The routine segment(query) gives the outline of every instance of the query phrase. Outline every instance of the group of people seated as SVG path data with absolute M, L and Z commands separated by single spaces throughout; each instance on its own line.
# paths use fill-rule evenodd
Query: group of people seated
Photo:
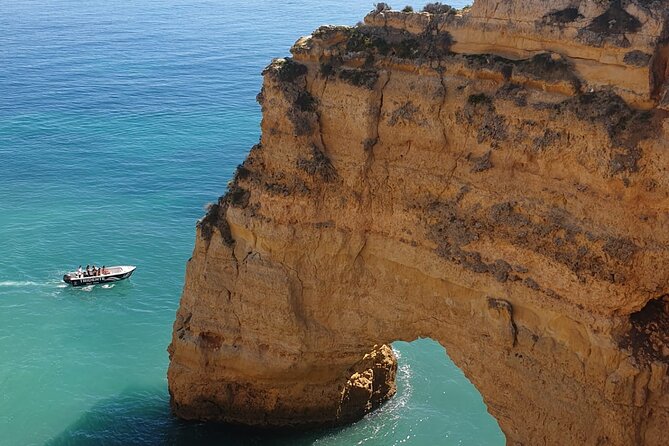
M 85 270 L 83 270 L 81 264 L 77 271 L 78 277 L 91 277 L 104 275 L 109 274 L 109 272 L 104 265 L 101 268 L 97 268 L 94 264 L 91 269 L 90 265 L 87 265 Z

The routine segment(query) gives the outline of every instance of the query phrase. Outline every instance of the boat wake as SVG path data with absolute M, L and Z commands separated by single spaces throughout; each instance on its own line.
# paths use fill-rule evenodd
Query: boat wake
M 46 284 L 39 283 L 31 281 L 0 281 L 0 287 L 12 287 L 33 286 L 45 286 Z
M 116 285 L 114 284 L 105 284 L 101 286 L 101 288 L 106 289 L 110 289 L 114 287 Z

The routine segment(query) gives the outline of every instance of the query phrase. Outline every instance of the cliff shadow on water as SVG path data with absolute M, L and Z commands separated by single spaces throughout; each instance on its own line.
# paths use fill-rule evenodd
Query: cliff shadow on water
M 405 440 L 420 444 L 429 444 L 429 438 L 424 436 L 421 426 L 439 425 L 444 438 L 452 440 L 454 444 L 482 444 L 491 445 L 504 443 L 504 437 L 494 418 L 488 414 L 479 392 L 451 360 L 443 347 L 432 339 L 419 339 L 412 342 L 397 342 L 392 345 L 398 358 L 397 394 L 377 411 L 370 413 L 358 422 L 346 426 L 305 431 L 275 430 L 261 430 L 223 424 L 183 421 L 171 414 L 168 393 L 160 387 L 130 387 L 113 397 L 101 400 L 61 433 L 47 442 L 45 446 L 67 446 L 200 445 L 243 445 L 284 446 L 374 444 L 389 444 Z M 419 415 L 413 418 L 408 416 L 407 407 Z
M 102 400 L 91 408 L 75 422 L 66 428 L 63 432 L 46 443 L 47 446 L 68 446 L 107 445 L 111 446 L 154 445 L 302 445 L 313 444 L 318 437 L 337 430 L 320 431 L 305 434 L 284 432 L 256 431 L 250 429 L 215 423 L 205 423 L 184 421 L 172 416 L 169 406 L 169 398 L 164 389 L 154 388 L 129 388 L 114 397 Z

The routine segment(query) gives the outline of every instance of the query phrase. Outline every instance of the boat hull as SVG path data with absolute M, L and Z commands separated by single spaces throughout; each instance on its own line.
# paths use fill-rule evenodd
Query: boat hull
M 123 272 L 116 274 L 112 274 L 103 276 L 81 277 L 74 277 L 70 275 L 64 274 L 63 281 L 75 287 L 81 286 L 85 286 L 103 283 L 112 283 L 120 281 L 128 278 L 134 273 L 135 269 L 133 268 L 132 270 Z

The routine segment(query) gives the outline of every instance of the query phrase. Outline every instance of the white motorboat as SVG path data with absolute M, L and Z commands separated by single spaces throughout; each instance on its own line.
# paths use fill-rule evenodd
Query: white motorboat
M 82 286 L 101 283 L 108 283 L 115 282 L 129 278 L 135 270 L 137 266 L 111 266 L 105 268 L 95 275 L 86 273 L 86 271 L 80 272 L 77 271 L 69 272 L 63 276 L 63 281 L 74 286 Z

